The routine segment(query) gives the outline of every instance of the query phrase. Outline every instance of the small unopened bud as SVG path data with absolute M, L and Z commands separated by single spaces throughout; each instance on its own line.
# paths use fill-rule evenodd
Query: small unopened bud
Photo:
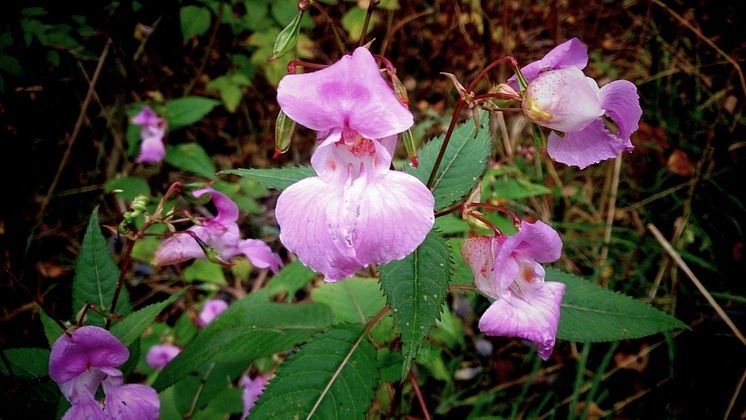
M 145 212 L 150 201 L 150 197 L 146 195 L 140 195 L 136 196 L 131 205 L 132 209 L 139 213 Z
M 388 71 L 388 73 L 393 85 L 394 91 L 397 96 L 402 104 L 408 106 L 409 102 L 406 88 L 393 71 Z
M 275 132 L 275 152 L 273 158 L 277 158 L 279 155 L 288 151 L 292 141 L 296 125 L 295 121 L 289 118 L 281 109 L 276 119 Z
M 490 93 L 499 93 L 507 96 L 505 99 L 521 100 L 522 99 L 521 95 L 514 90 L 509 84 L 501 83 L 497 85 L 490 89 Z
M 449 78 L 456 88 L 460 97 L 460 98 L 465 100 L 469 97 L 468 93 L 466 89 L 460 82 L 455 75 L 450 73 L 444 72 L 440 72 L 440 74 L 445 76 Z
M 407 154 L 412 164 L 416 169 L 419 165 L 417 155 L 417 150 L 414 138 L 410 128 L 402 134 L 403 140 Z
M 305 11 L 315 2 L 312 0 L 300 0 L 298 6 L 299 10 Z
M 292 20 L 280 33 L 276 39 L 274 44 L 272 57 L 267 61 L 273 61 L 285 54 L 294 49 L 299 38 L 300 22 L 304 11 L 300 9 Z

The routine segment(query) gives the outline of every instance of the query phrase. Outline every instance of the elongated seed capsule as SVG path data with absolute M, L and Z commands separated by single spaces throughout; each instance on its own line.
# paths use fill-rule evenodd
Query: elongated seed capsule
M 288 151 L 292 141 L 296 125 L 295 121 L 291 120 L 281 109 L 276 119 L 275 132 L 275 149 L 273 158 L 277 158 L 279 155 Z
M 411 129 L 409 129 L 402 134 L 403 140 L 407 154 L 412 164 L 415 168 L 419 166 L 417 155 L 417 151 L 415 141 Z

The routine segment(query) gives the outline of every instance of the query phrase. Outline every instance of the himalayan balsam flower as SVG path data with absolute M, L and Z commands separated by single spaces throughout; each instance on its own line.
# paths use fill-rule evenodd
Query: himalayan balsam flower
M 73 420 L 138 419 L 143 420 L 158 419 L 160 406 L 158 396 L 153 388 L 139 384 L 123 384 L 123 373 L 116 368 L 126 362 L 129 357 L 128 349 L 116 338 L 106 330 L 95 326 L 87 326 L 77 329 L 71 336 L 63 335 L 52 346 L 49 363 L 50 376 L 59 386 L 63 394 L 72 406 L 63 416 L 63 420 Z M 100 385 L 103 386 L 105 397 L 103 405 L 95 398 Z
M 297 254 L 302 263 L 325 275 L 325 280 L 333 282 L 353 275 L 356 270 L 374 263 L 384 263 L 404 258 L 419 246 L 433 226 L 434 198 L 425 185 L 411 175 L 389 169 L 399 133 L 408 129 L 413 123 L 413 116 L 397 97 L 382 77 L 374 59 L 366 48 L 357 48 L 352 55 L 346 55 L 330 67 L 311 73 L 285 76 L 278 86 L 278 102 L 285 113 L 300 124 L 317 131 L 318 145 L 310 161 L 318 176 L 304 179 L 290 186 L 279 197 L 276 208 L 276 216 L 281 230 L 280 238 L 285 247 Z
M 165 343 L 163 344 L 155 345 L 150 348 L 146 356 L 146 362 L 152 369 L 162 369 L 181 352 L 181 348 L 171 344 Z
M 204 328 L 216 318 L 220 314 L 228 308 L 228 304 L 224 301 L 220 299 L 210 299 L 205 302 L 203 307 L 198 316 L 197 325 L 202 328 Z
M 139 163 L 144 163 L 148 164 L 161 162 L 165 155 L 165 148 L 163 141 L 167 126 L 166 122 L 163 118 L 158 116 L 151 108 L 144 106 L 139 113 L 132 118 L 132 123 L 141 127 L 140 135 L 141 141 L 140 152 L 136 160 Z
M 557 46 L 541 59 L 526 66 L 521 70 L 528 83 L 522 107 L 527 117 L 536 123 L 554 130 L 548 138 L 547 151 L 553 160 L 570 165 L 575 165 L 582 169 L 592 164 L 615 157 L 625 151 L 631 151 L 634 147 L 629 138 L 637 128 L 642 113 L 635 85 L 625 80 L 612 81 L 600 88 L 594 80 L 585 76 L 582 71 L 588 63 L 587 49 L 576 37 Z M 615 126 L 612 130 L 606 126 L 606 116 Z
M 157 265 L 166 265 L 173 264 L 196 258 L 201 259 L 207 258 L 199 242 L 194 235 L 205 244 L 213 248 L 221 260 L 226 262 L 240 254 L 245 255 L 254 266 L 261 268 L 270 268 L 273 272 L 277 271 L 282 264 L 280 257 L 276 254 L 262 241 L 253 239 L 240 240 L 237 222 L 239 213 L 237 205 L 225 195 L 210 188 L 205 188 L 193 191 L 194 197 L 199 197 L 205 194 L 210 194 L 218 213 L 216 217 L 207 219 L 200 225 L 189 228 L 189 233 L 180 232 L 163 241 L 155 252 L 153 263 Z
M 253 380 L 247 375 L 243 375 L 240 382 L 242 389 L 242 397 L 244 406 L 242 420 L 247 418 L 251 410 L 263 392 L 268 380 L 266 376 L 259 374 Z
M 538 355 L 546 360 L 551 353 L 554 346 L 560 313 L 560 304 L 564 294 L 565 286 L 562 282 L 544 282 L 545 272 L 541 264 L 555 261 L 561 256 L 562 242 L 557 232 L 543 222 L 529 223 L 522 221 L 519 232 L 514 235 L 494 237 L 479 236 L 470 238 L 465 241 L 462 251 L 465 259 L 473 271 L 477 288 L 483 293 L 495 300 L 482 316 L 479 323 L 479 329 L 488 335 L 499 336 L 519 337 L 538 343 Z

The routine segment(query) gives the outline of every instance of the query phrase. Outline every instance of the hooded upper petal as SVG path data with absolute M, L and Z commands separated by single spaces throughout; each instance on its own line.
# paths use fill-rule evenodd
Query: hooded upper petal
M 580 131 L 567 133 L 562 138 L 553 132 L 548 136 L 547 151 L 552 159 L 558 162 L 579 167 L 581 169 L 603 160 L 614 158 L 623 152 L 632 150 L 634 147 L 628 138 L 624 139 L 611 133 L 605 128 L 602 119 L 597 119 Z
M 156 125 L 162 120 L 151 108 L 147 106 L 143 106 L 139 112 L 133 117 L 132 116 L 131 123 L 142 126 L 151 126 Z
M 551 70 L 567 68 L 575 68 L 581 70 L 586 67 L 588 60 L 588 55 L 586 46 L 577 38 L 573 38 L 558 45 L 550 51 L 541 59 L 533 62 L 523 67 L 521 72 L 529 83 L 543 72 Z M 508 80 L 507 82 L 516 89 L 517 85 L 515 75 Z
M 599 89 L 595 81 L 586 77 L 578 68 L 569 68 L 543 72 L 528 85 L 522 106 L 526 116 L 537 124 L 556 130 L 567 132 L 579 131 L 604 114 L 599 93 Z
M 126 362 L 129 356 L 129 351 L 121 342 L 108 331 L 102 328 L 93 326 L 86 326 L 78 329 L 69 336 L 64 334 L 59 337 L 52 347 L 49 363 L 49 375 L 56 383 L 61 384 L 77 377 L 87 371 L 90 367 L 99 368 L 117 367 Z
M 151 368 L 158 369 L 162 369 L 181 352 L 181 348 L 171 344 L 165 343 L 152 346 L 148 351 L 146 358 L 146 362 Z
M 279 83 L 277 99 L 283 111 L 292 119 L 302 125 L 317 131 L 340 130 L 347 127 L 370 139 L 382 138 L 405 131 L 413 124 L 413 116 L 399 100 L 381 75 L 375 60 L 366 48 L 357 48 L 352 55 L 346 55 L 334 64 L 324 69 L 309 73 L 285 76 Z
M 623 139 L 629 139 L 632 133 L 637 130 L 642 113 L 636 86 L 631 82 L 624 80 L 617 80 L 604 85 L 600 90 L 601 105 L 606 113 L 618 127 L 618 136 Z
M 194 190 L 192 194 L 196 197 L 200 197 L 205 194 L 209 194 L 217 211 L 217 215 L 213 218 L 211 220 L 226 226 L 237 221 L 239 216 L 239 209 L 235 202 L 225 195 L 211 188 L 204 188 L 202 189 Z
M 515 252 L 522 254 L 540 263 L 552 263 L 560 258 L 563 245 L 559 234 L 552 228 L 541 220 L 531 223 L 524 220 L 521 223 L 520 230 L 515 235 L 511 236 L 511 240 L 515 242 Z
M 403 258 L 414 250 L 423 240 L 432 227 L 434 200 L 429 190 L 417 179 L 401 172 L 389 171 L 375 181 L 360 180 L 343 186 L 325 182 L 317 177 L 307 178 L 292 185 L 280 195 L 276 208 L 276 216 L 281 229 L 280 239 L 289 250 L 297 254 L 301 262 L 318 272 L 324 273 L 326 281 L 335 281 L 353 275 L 356 270 L 372 263 L 383 263 Z
M 565 284 L 557 282 L 545 282 L 543 286 L 534 290 L 527 299 L 513 296 L 507 299 L 496 299 L 482 316 L 479 322 L 479 329 L 489 335 L 519 337 L 538 343 L 538 354 L 542 359 L 547 360 L 551 353 L 555 343 L 560 314 L 560 304 L 564 294 Z

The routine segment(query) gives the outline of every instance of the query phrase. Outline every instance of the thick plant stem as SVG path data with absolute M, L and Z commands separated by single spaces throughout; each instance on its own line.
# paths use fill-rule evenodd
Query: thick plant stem
M 458 117 L 465 103 L 464 99 L 459 99 L 456 104 L 448 129 L 446 133 L 441 147 L 426 185 L 429 189 L 433 190 L 433 182 L 440 165 L 458 119 Z

